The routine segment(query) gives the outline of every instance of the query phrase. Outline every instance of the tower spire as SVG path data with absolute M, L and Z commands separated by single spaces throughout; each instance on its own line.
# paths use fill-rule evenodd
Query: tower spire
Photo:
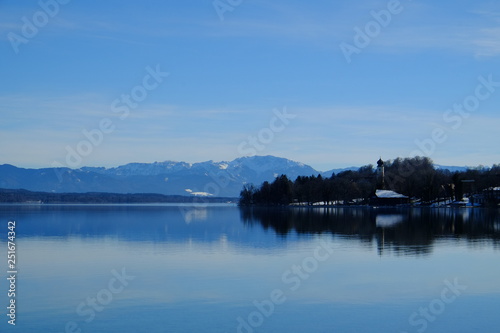
M 381 157 L 380 157 L 378 161 L 377 162 L 377 189 L 385 189 L 385 177 L 384 162 Z

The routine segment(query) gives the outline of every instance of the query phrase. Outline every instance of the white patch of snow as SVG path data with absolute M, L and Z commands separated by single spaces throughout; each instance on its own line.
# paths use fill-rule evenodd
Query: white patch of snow
M 194 192 L 190 189 L 186 189 L 184 190 L 192 195 L 196 196 L 200 196 L 204 197 L 213 196 L 213 194 L 206 192 Z
M 213 194 L 206 192 L 191 192 L 191 194 L 195 196 L 199 196 L 204 197 L 213 196 Z
M 379 198 L 407 198 L 407 196 L 405 196 L 396 192 L 389 190 L 376 190 L 376 194 L 375 195 Z

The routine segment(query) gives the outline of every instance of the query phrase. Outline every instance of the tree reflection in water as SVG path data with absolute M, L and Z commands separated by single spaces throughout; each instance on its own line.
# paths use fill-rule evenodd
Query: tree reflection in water
M 500 248 L 500 209 L 456 208 L 396 208 L 346 207 L 331 208 L 317 207 L 284 207 L 280 208 L 266 207 L 240 207 L 242 221 L 246 224 L 260 224 L 266 229 L 271 229 L 283 237 L 287 237 L 290 233 L 305 234 L 328 234 L 357 239 L 372 246 L 375 241 L 380 255 L 386 251 L 390 251 L 398 255 L 427 255 L 431 253 L 435 241 L 441 239 L 449 239 L 466 240 L 471 243 L 488 243 Z

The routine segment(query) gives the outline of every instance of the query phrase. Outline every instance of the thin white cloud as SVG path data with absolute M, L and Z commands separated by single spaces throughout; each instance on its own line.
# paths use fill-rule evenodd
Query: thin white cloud
M 496 28 L 486 28 L 479 26 L 474 27 L 454 26 L 428 26 L 424 27 L 406 27 L 393 31 L 389 31 L 379 38 L 373 41 L 370 48 L 366 51 L 370 52 L 395 53 L 412 52 L 426 50 L 445 50 L 457 53 L 467 54 L 478 57 L 495 57 L 500 55 L 500 29 Z
M 476 46 L 475 51 L 475 55 L 479 57 L 491 57 L 500 55 L 500 28 L 489 28 L 487 29 L 482 29 L 476 39 L 472 42 Z
M 388 2 L 371 0 L 351 4 L 347 6 L 342 4 L 324 5 L 324 10 L 318 11 L 318 6 L 312 6 L 262 1 L 250 4 L 244 4 L 231 13 L 235 18 L 221 22 L 215 18 L 209 19 L 202 15 L 194 15 L 181 20 L 170 13 L 153 13 L 144 17 L 134 18 L 134 22 L 122 22 L 118 16 L 111 19 L 104 14 L 93 14 L 92 17 L 65 7 L 61 11 L 44 29 L 44 35 L 70 36 L 74 38 L 78 36 L 89 39 L 102 39 L 115 42 L 139 45 L 153 45 L 152 41 L 161 38 L 181 37 L 202 38 L 215 38 L 240 37 L 273 39 L 277 42 L 290 42 L 323 48 L 339 50 L 338 45 L 342 42 L 352 43 L 355 25 L 361 27 L 372 19 L 370 11 L 384 9 Z M 500 11 L 495 11 L 481 3 L 477 10 L 461 13 L 462 17 L 455 20 L 439 23 L 439 5 L 403 2 L 404 10 L 394 18 L 390 25 L 382 30 L 379 36 L 373 39 L 366 52 L 382 52 L 386 53 L 407 52 L 430 49 L 438 49 L 471 54 L 478 57 L 494 57 L 500 54 L 500 30 L 497 26 L 500 19 Z M 0 34 L 5 40 L 7 32 L 20 30 L 22 24 L 11 18 L 0 26 Z

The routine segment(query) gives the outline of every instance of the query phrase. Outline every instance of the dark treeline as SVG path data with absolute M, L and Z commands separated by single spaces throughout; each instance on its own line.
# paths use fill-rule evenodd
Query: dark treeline
M 36 192 L 20 189 L 0 189 L 0 203 L 24 203 L 28 202 L 35 203 L 80 203 L 85 204 L 130 203 L 223 203 L 236 200 L 232 198 L 202 197 L 192 197 L 176 195 L 149 194 L 147 193 L 129 194 L 107 193 L 102 192 L 84 193 L 58 193 Z
M 325 178 L 320 175 L 300 176 L 293 181 L 285 175 L 278 176 L 273 182 L 265 182 L 257 188 L 251 184 L 246 184 L 240 194 L 240 205 L 287 205 L 294 202 L 306 203 L 311 204 L 317 202 L 334 202 L 344 204 L 350 204 L 354 202 L 361 204 L 367 204 L 377 188 L 381 188 L 374 165 L 366 165 L 355 171 L 345 171 Z M 419 199 L 424 203 L 431 203 L 435 201 L 444 199 L 461 200 L 465 194 L 476 193 L 488 188 L 500 186 L 500 163 L 490 168 L 482 167 L 472 168 L 462 172 L 451 172 L 447 170 L 436 169 L 431 159 L 426 157 L 415 157 L 413 158 L 398 158 L 384 163 L 385 175 L 383 187 L 388 190 L 392 190 L 415 199 Z

